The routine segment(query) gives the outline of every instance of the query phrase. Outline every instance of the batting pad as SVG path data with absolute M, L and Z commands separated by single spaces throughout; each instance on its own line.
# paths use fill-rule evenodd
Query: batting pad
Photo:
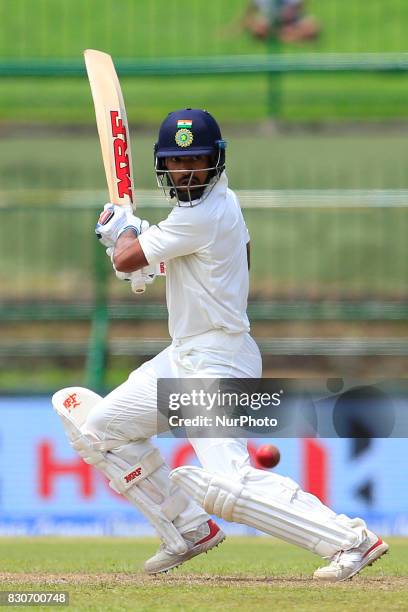
M 146 441 L 137 463 L 132 465 L 111 451 L 123 444 L 117 440 L 108 440 L 100 441 L 86 431 L 85 424 L 90 410 L 103 399 L 91 390 L 80 387 L 71 387 L 58 391 L 52 398 L 53 407 L 62 419 L 63 425 L 71 445 L 76 450 L 86 463 L 93 465 L 108 477 L 111 488 L 121 494 L 142 512 L 155 528 L 162 540 L 171 551 L 177 554 L 183 554 L 189 548 L 172 521 L 187 507 L 188 500 L 183 492 L 174 484 L 172 492 L 166 497 L 163 493 L 168 473 L 163 474 L 164 461 L 158 449 L 153 447 Z
M 218 474 L 212 474 L 201 468 L 189 466 L 183 466 L 172 471 L 169 477 L 190 495 L 209 513 L 226 520 L 244 524 L 296 545 L 300 546 L 324 558 L 330 558 L 340 550 L 347 550 L 359 545 L 365 536 L 365 523 L 360 519 L 350 519 L 343 515 L 337 515 L 323 504 L 313 495 L 303 492 L 295 482 L 288 478 L 247 467 L 244 472 L 243 477 L 234 481 Z

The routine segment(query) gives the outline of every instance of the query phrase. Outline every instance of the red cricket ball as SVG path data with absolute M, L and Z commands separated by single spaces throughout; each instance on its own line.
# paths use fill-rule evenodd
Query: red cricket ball
M 266 444 L 259 447 L 256 452 L 256 458 L 259 464 L 264 467 L 269 468 L 273 468 L 279 463 L 280 459 L 280 453 L 279 449 L 275 446 L 270 444 Z

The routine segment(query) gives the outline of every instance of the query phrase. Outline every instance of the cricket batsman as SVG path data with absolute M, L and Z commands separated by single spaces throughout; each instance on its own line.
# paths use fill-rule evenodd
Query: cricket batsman
M 316 497 L 304 491 L 290 478 L 251 467 L 245 439 L 195 438 L 191 441 L 202 467 L 182 466 L 171 472 L 151 439 L 157 432 L 157 379 L 162 378 L 261 378 L 262 366 L 260 352 L 251 336 L 247 313 L 249 254 L 249 236 L 236 195 L 229 188 L 225 169 L 226 145 L 216 121 L 207 111 L 188 108 L 170 113 L 162 123 L 154 152 L 157 180 L 172 204 L 169 216 L 152 227 L 123 207 L 107 203 L 96 225 L 96 235 L 111 255 L 115 272 L 125 277 L 138 271 L 150 279 L 154 266 L 163 260 L 167 265 L 166 289 L 171 345 L 130 374 L 127 380 L 103 399 L 93 394 L 92 404 L 82 425 L 78 427 L 71 423 L 67 430 L 72 445 L 86 461 L 102 471 L 108 477 L 111 486 L 142 512 L 155 528 L 162 542 L 158 552 L 144 564 L 148 574 L 164 572 L 220 544 L 226 536 L 209 515 L 244 524 L 309 550 L 326 560 L 326 564 L 315 571 L 313 578 L 324 581 L 341 581 L 350 578 L 375 561 L 388 550 L 388 545 L 368 529 L 363 520 L 336 514 Z

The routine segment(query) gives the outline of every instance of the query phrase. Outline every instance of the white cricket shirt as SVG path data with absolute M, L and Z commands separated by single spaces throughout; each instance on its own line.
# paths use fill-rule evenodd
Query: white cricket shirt
M 229 189 L 227 175 L 223 173 L 208 196 L 203 201 L 192 207 L 175 206 L 165 220 L 149 228 L 139 236 L 139 241 L 149 265 L 165 261 L 167 266 L 166 279 L 166 294 L 169 317 L 169 332 L 173 339 L 185 338 L 219 328 L 228 333 L 249 332 L 249 322 L 246 312 L 249 281 L 246 248 L 249 236 L 236 195 Z

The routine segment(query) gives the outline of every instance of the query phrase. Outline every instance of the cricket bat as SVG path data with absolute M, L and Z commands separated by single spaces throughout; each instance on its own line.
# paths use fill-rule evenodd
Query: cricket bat
M 124 101 L 119 81 L 111 56 L 106 53 L 88 48 L 84 53 L 85 63 L 94 103 L 97 126 L 110 200 L 114 204 L 135 208 L 133 193 L 133 187 L 134 183 L 128 123 Z
M 118 77 L 111 56 L 106 53 L 92 49 L 86 49 L 84 53 L 85 63 L 94 104 L 97 125 L 110 202 L 117 205 L 130 207 L 135 211 L 137 206 L 134 197 L 134 185 L 133 170 L 128 123 L 124 101 Z M 134 279 L 132 279 L 132 290 L 137 293 L 144 292 L 144 287 L 138 288 L 137 284 L 141 274 L 134 273 Z M 159 274 L 165 274 L 164 264 L 159 264 L 158 269 Z

